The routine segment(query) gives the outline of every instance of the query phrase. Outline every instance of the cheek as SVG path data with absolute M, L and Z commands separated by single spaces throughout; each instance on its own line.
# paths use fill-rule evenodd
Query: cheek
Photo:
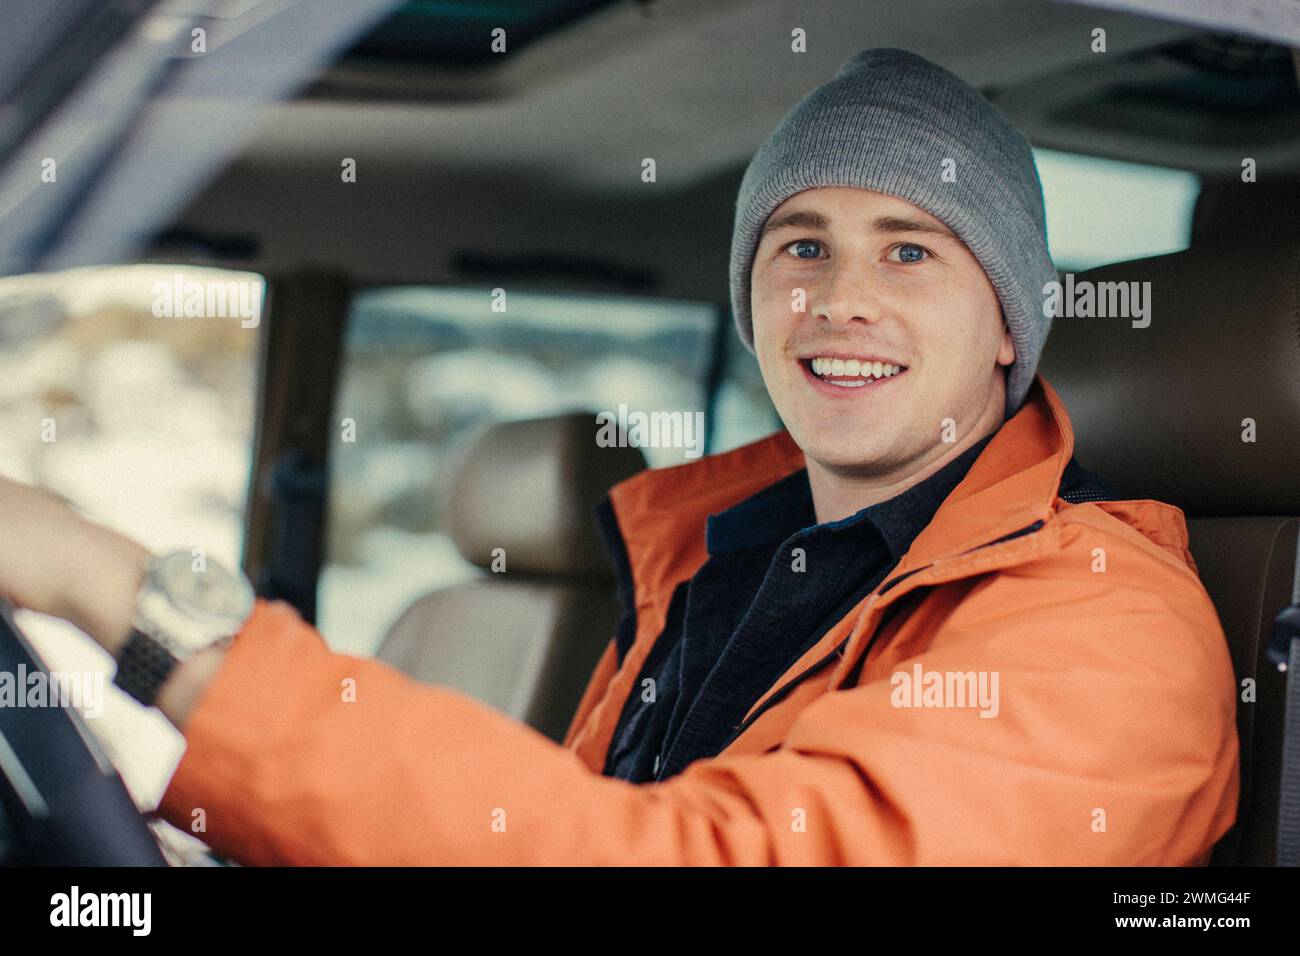
M 751 289 L 750 308 L 756 350 L 760 355 L 766 348 L 779 349 L 800 317 L 792 311 L 787 289 L 781 288 L 772 282 L 755 282 Z
M 765 277 L 761 279 L 756 279 L 751 288 L 751 311 L 756 317 L 761 314 L 765 328 L 780 324 L 789 310 L 788 289 L 771 277 Z
M 929 347 L 952 357 L 954 365 L 964 364 L 988 353 L 996 353 L 1002 330 L 1001 309 L 996 294 L 981 273 L 978 277 L 966 277 L 962 280 L 942 285 L 924 298 L 924 306 L 914 299 L 913 314 L 923 319 L 917 325 L 917 333 Z

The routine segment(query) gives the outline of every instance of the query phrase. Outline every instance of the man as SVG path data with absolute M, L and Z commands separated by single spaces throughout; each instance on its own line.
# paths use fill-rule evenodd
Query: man
M 182 728 L 189 746 L 159 809 L 181 828 L 202 807 L 209 844 L 242 862 L 322 864 L 1202 864 L 1237 813 L 1238 762 L 1233 676 L 1223 631 L 1196 574 L 1180 509 L 1151 500 L 1125 501 L 1073 461 L 1070 422 L 1053 388 L 1034 372 L 1048 329 L 1040 295 L 1055 274 L 1047 251 L 1041 189 L 1028 144 L 978 92 L 933 64 L 899 50 L 865 50 L 796 106 L 752 160 L 738 197 L 731 265 L 734 315 L 786 427 L 766 440 L 678 467 L 644 472 L 614 487 L 600 513 L 622 580 L 626 614 L 590 681 L 563 746 L 452 689 L 419 685 L 383 664 L 335 654 L 287 605 L 259 601 L 228 648 L 208 640 L 178 663 L 130 626 L 167 587 L 158 570 L 141 586 L 148 555 L 131 541 L 85 522 L 39 493 L 7 482 L 0 490 L 0 517 L 11 531 L 0 553 L 0 588 L 24 605 L 69 617 L 119 657 L 119 680 Z

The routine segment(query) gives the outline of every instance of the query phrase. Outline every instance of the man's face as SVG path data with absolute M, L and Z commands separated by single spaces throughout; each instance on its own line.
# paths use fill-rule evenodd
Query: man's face
M 830 471 L 858 477 L 899 477 L 914 473 L 957 447 L 984 436 L 1001 424 L 1005 400 L 1004 370 L 1014 359 L 1014 347 L 994 289 L 973 254 L 939 219 L 903 200 L 857 187 L 822 187 L 792 195 L 769 216 L 751 268 L 751 296 L 755 349 L 766 387 L 788 431 L 809 458 Z M 863 377 L 867 361 L 901 365 L 901 373 L 876 379 Z M 815 374 L 814 358 L 845 361 Z M 955 442 L 944 443 L 944 420 L 952 418 Z M 803 312 L 799 308 L 798 290 L 803 290 Z

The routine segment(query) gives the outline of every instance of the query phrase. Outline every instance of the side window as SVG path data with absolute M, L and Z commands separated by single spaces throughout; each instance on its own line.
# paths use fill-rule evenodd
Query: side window
M 1034 150 L 1046 201 L 1049 247 L 1059 272 L 1078 272 L 1105 264 L 1181 251 L 1189 247 L 1193 211 L 1201 186 L 1198 175 L 1184 171 L 1043 149 Z
M 331 449 L 326 558 L 318 588 L 318 626 L 336 650 L 373 656 L 391 624 L 414 599 L 430 591 L 483 573 L 462 558 L 446 532 L 444 504 L 452 471 L 469 441 L 488 423 L 546 416 L 581 410 L 592 412 L 593 441 L 598 427 L 593 413 L 676 411 L 702 414 L 718 314 L 714 305 L 616 297 L 510 293 L 507 300 L 495 299 L 491 289 L 403 287 L 371 289 L 353 298 L 334 416 L 339 423 L 351 420 L 353 431 Z M 694 457 L 692 448 L 642 448 L 651 468 L 673 465 Z
M 0 278 L 0 471 L 10 478 L 40 485 L 68 498 L 91 519 L 128 534 L 155 552 L 202 544 L 213 559 L 238 567 L 251 452 L 256 357 L 264 283 L 258 275 L 187 267 L 135 265 Z M 52 670 L 89 677 L 99 672 L 78 707 L 140 803 L 158 800 L 184 745 L 180 735 L 156 710 L 141 708 L 111 684 L 112 662 L 96 644 L 69 634 L 72 624 L 20 610 L 21 625 Z

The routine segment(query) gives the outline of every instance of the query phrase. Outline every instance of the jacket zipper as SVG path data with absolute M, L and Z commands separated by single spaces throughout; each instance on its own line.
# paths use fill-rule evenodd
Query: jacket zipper
M 792 679 L 771 695 L 757 711 L 739 725 L 723 745 L 723 750 L 743 733 L 768 709 L 786 697 L 793 688 L 821 669 L 834 658 L 842 653 L 848 642 L 847 637 L 829 653 Z M 1044 527 L 1044 520 L 1040 519 L 1023 528 L 960 553 L 962 555 L 1032 533 Z M 876 596 L 882 595 L 906 578 L 933 566 L 933 562 L 891 578 L 875 592 Z M 863 653 L 867 654 L 880 630 L 878 626 Z

